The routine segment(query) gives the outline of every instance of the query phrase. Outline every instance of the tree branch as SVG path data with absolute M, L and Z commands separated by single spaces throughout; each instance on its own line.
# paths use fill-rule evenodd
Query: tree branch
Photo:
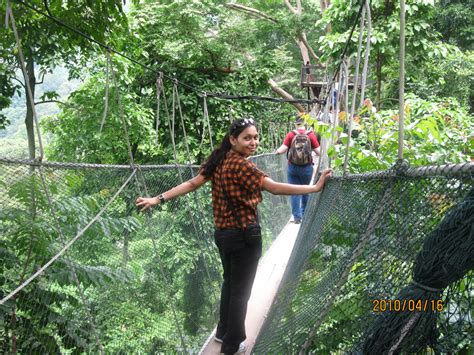
M 12 77 L 12 79 L 18 81 L 23 88 L 25 88 L 25 85 L 22 81 L 15 77 Z
M 245 12 L 268 20 L 274 23 L 278 23 L 278 20 L 256 9 L 252 8 L 243 5 L 232 3 L 231 3 L 224 5 L 227 7 L 231 9 Z
M 47 12 L 50 16 L 53 16 L 49 8 L 49 6 L 47 0 L 43 0 L 44 5 Z
M 44 83 L 44 78 L 46 73 L 44 72 L 42 72 L 41 79 L 41 80 L 36 82 L 35 85 L 40 85 Z
M 294 8 L 289 1 L 290 0 L 284 0 L 285 3 L 289 9 L 293 14 L 297 15 L 298 13 L 297 9 Z
M 193 67 L 186 67 L 177 65 L 177 68 L 184 70 L 195 71 L 203 73 L 208 73 L 217 72 L 227 74 L 229 74 L 237 72 L 237 71 L 229 66 L 230 67 L 220 67 L 216 66 L 214 67 L 203 67 L 199 68 Z
M 210 57 L 213 67 L 211 68 L 197 68 L 193 69 L 195 70 L 206 73 L 215 71 L 223 73 L 231 73 L 235 72 L 235 70 L 231 68 L 231 63 L 229 63 L 228 67 L 223 67 L 219 66 L 216 60 L 215 55 L 212 51 L 204 47 L 201 47 L 203 51 L 208 53 Z
M 300 13 L 301 15 L 302 9 L 301 0 L 296 0 L 297 5 L 296 9 L 299 15 Z
M 52 99 L 53 100 L 47 100 L 33 103 L 35 104 L 33 105 L 37 105 L 47 103 L 56 103 L 64 105 L 67 104 L 61 101 Z
M 320 59 L 316 54 L 312 48 L 309 44 L 307 40 L 306 34 L 303 31 L 299 36 L 300 41 L 303 43 L 315 60 L 319 62 L 320 60 Z
M 287 92 L 280 87 L 278 85 L 274 80 L 270 79 L 267 81 L 273 91 L 283 98 L 292 100 L 294 99 L 292 95 Z M 299 103 L 290 103 L 294 106 L 301 112 L 305 112 L 305 108 Z

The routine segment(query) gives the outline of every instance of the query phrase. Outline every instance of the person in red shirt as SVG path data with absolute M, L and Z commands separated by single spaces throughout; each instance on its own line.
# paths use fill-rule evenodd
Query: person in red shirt
M 297 185 L 275 182 L 259 169 L 248 158 L 254 154 L 259 144 L 259 136 L 254 119 L 245 118 L 234 121 L 220 145 L 210 155 L 202 166 L 197 176 L 155 197 L 138 197 L 135 204 L 143 211 L 169 200 L 196 190 L 210 180 L 212 185 L 212 203 L 215 228 L 214 239 L 218 248 L 223 268 L 223 279 L 220 304 L 220 317 L 214 340 L 222 343 L 221 352 L 225 354 L 245 353 L 245 320 L 248 301 L 262 249 L 261 231 L 257 218 L 257 206 L 262 200 L 262 190 L 278 195 L 306 194 L 321 191 L 326 181 L 331 175 L 331 170 L 326 170 L 316 185 Z
M 308 130 L 303 119 L 299 115 L 295 122 L 296 129 L 288 133 L 285 138 L 282 145 L 274 152 L 277 154 L 282 154 L 288 152 L 297 133 L 306 134 L 309 138 L 311 151 L 313 151 L 319 156 L 319 143 L 316 136 L 312 130 Z M 313 167 L 314 163 L 312 153 L 307 163 L 303 165 L 299 165 L 288 160 L 288 169 L 287 174 L 289 184 L 305 185 L 309 185 L 313 175 Z M 294 223 L 300 224 L 310 195 L 305 194 L 303 195 L 291 195 L 291 203 L 292 215 Z

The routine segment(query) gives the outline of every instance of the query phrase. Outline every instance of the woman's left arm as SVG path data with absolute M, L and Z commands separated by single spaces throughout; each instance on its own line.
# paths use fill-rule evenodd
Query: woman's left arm
M 198 174 L 198 175 L 191 179 L 161 194 L 165 201 L 169 200 L 188 193 L 194 191 L 200 187 L 209 180 L 202 174 Z M 161 203 L 158 195 L 154 197 L 147 198 L 145 197 L 138 197 L 136 201 L 136 206 L 141 208 L 141 212 L 156 205 Z
M 326 169 L 321 175 L 318 181 L 315 185 L 296 185 L 276 182 L 268 177 L 264 178 L 262 186 L 264 190 L 269 192 L 275 195 L 292 195 L 307 194 L 321 191 L 322 190 L 327 179 L 332 175 L 332 169 Z

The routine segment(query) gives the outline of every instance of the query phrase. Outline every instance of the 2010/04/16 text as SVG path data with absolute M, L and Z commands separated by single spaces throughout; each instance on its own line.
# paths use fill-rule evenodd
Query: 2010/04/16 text
M 372 303 L 372 312 L 384 312 L 388 311 L 403 312 L 407 311 L 412 312 L 440 312 L 444 310 L 444 305 L 442 300 L 424 300 L 420 299 L 416 300 L 411 299 L 411 300 L 406 299 L 402 300 L 398 299 L 393 300 L 389 299 L 376 299 L 371 301 Z

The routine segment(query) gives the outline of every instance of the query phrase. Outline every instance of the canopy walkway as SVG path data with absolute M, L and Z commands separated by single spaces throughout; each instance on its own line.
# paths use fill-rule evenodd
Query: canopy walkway
M 220 270 L 216 249 L 212 242 L 210 192 L 206 189 L 178 199 L 145 216 L 138 214 L 131 201 L 146 187 L 153 194 L 176 184 L 176 177 L 189 178 L 196 167 L 182 166 L 138 166 L 133 170 L 128 166 L 44 163 L 0 159 L 1 207 L 0 215 L 2 264 L 1 311 L 3 329 L 0 335 L 5 350 L 11 348 L 13 339 L 22 346 L 18 351 L 64 352 L 71 348 L 81 352 L 133 352 L 140 348 L 150 352 L 177 352 L 198 353 L 216 324 Z M 474 256 L 473 212 L 473 163 L 462 165 L 398 170 L 333 178 L 321 194 L 313 196 L 274 301 L 262 327 L 249 334 L 250 342 L 256 337 L 253 353 L 290 353 L 312 351 L 362 351 L 372 336 L 387 326 L 394 337 L 387 346 L 406 351 L 417 345 L 439 351 L 456 351 L 472 341 L 472 272 Z M 289 220 L 287 197 L 267 195 L 260 209 L 266 248 Z M 276 180 L 284 181 L 285 161 L 281 156 L 263 155 L 254 160 Z M 397 318 L 415 317 L 414 323 L 403 333 Z M 454 218 L 452 229 L 438 237 L 435 231 Z M 270 297 L 273 291 L 259 278 L 254 287 L 263 287 Z M 380 322 L 394 316 L 394 322 L 380 327 Z M 48 321 L 47 333 L 39 326 Z M 289 252 L 289 247 L 283 246 L 279 252 Z M 428 300 L 421 307 L 417 300 Z M 133 323 L 145 319 L 144 325 Z
M 197 174 L 197 166 L 177 165 L 144 166 L 135 164 L 120 98 L 120 90 L 116 90 L 115 100 L 119 110 L 129 155 L 129 165 L 104 165 L 45 162 L 35 104 L 31 108 L 37 131 L 39 155 L 37 160 L 15 160 L 0 158 L 0 351 L 9 353 L 204 353 L 217 320 L 221 272 L 217 251 L 213 243 L 213 227 L 209 186 L 174 200 L 146 214 L 139 214 L 133 203 L 137 196 L 156 195 Z M 370 43 L 370 8 L 367 1 L 360 5 L 361 27 L 367 22 L 367 45 L 360 86 L 358 80 L 363 32 L 360 30 L 354 89 L 350 110 L 343 174 L 330 179 L 322 193 L 312 196 L 290 256 L 291 239 L 273 244 L 270 255 L 278 254 L 277 264 L 264 257 L 260 275 L 255 284 L 253 302 L 271 303 L 271 308 L 248 316 L 250 350 L 255 354 L 308 353 L 341 353 L 394 354 L 426 351 L 452 353 L 469 347 L 474 337 L 472 310 L 474 255 L 474 163 L 413 168 L 400 164 L 387 171 L 356 175 L 347 175 L 347 159 L 358 90 L 363 101 Z M 287 224 L 290 208 L 286 197 L 266 194 L 259 210 L 266 250 Z M 334 90 L 336 78 L 348 88 L 349 76 L 345 65 L 327 83 L 325 100 L 278 99 L 251 95 L 233 95 L 200 92 L 211 147 L 213 143 L 206 97 L 230 100 L 254 100 L 319 104 L 328 113 L 329 94 Z M 159 138 L 160 112 L 165 111 L 176 162 L 175 116 L 183 122 L 177 89 L 178 81 L 173 78 L 171 115 L 167 107 L 161 72 L 151 71 L 157 74 L 157 104 L 156 131 Z M 286 181 L 286 163 L 283 156 L 265 154 L 254 158 L 257 165 L 276 181 Z M 404 79 L 403 43 L 400 56 L 399 162 L 403 157 Z M 20 40 L 10 5 L 7 0 L 7 16 L 10 20 L 30 102 L 34 103 L 33 93 L 29 86 Z M 108 88 L 99 132 L 106 127 Z M 281 281 L 272 268 L 265 270 L 264 265 L 280 266 Z M 343 63 L 356 20 L 341 57 Z M 335 100 L 334 117 L 338 116 L 340 98 Z M 100 44 L 105 49 L 108 62 L 112 51 L 110 47 Z M 115 70 L 111 68 L 110 76 L 116 87 Z M 321 152 L 329 148 L 328 142 L 323 141 Z M 182 122 L 184 143 L 187 136 Z M 160 96 L 165 100 L 160 111 Z

